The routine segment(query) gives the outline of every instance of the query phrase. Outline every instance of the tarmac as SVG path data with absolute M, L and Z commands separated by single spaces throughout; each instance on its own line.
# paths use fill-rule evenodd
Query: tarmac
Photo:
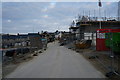
M 6 78 L 105 78 L 105 76 L 99 71 L 86 59 L 81 55 L 77 53 L 76 52 L 66 48 L 67 47 L 61 46 L 60 47 L 58 42 L 49 43 L 48 46 L 47 50 L 35 57 L 31 60 L 27 62 L 20 64 L 13 72 L 6 76 Z

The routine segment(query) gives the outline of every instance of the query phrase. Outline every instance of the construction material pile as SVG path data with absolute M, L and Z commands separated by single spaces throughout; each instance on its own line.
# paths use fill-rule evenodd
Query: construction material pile
M 81 40 L 80 42 L 76 42 L 75 45 L 76 48 L 79 49 L 85 49 L 91 47 L 92 40 Z

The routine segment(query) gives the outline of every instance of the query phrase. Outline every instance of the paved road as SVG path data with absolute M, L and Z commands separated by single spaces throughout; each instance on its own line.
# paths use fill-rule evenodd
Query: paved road
M 60 45 L 56 42 L 57 43 L 51 43 L 48 45 L 48 49 L 43 53 L 36 57 L 32 60 L 26 63 L 21 64 L 16 70 L 7 76 L 7 78 L 102 78 L 105 76 L 102 73 L 97 70 L 85 59 L 79 54 L 78 54 L 75 52 L 68 49 L 63 46 L 58 46 Z

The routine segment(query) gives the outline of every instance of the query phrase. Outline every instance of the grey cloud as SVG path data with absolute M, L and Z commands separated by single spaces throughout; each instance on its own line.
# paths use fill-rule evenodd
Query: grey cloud
M 93 10 L 95 9 L 97 13 L 98 8 L 98 4 L 96 3 L 86 3 L 82 2 L 77 3 L 65 2 L 56 3 L 54 6 L 54 8 L 49 8 L 50 4 L 49 2 L 43 3 L 45 2 L 38 2 L 40 3 L 32 2 L 14 2 L 12 3 L 10 2 L 6 3 L 3 3 L 2 7 L 3 11 L 2 9 L 3 16 L 2 14 L 3 23 L 2 21 L 3 27 L 3 32 L 6 33 L 16 33 L 20 32 L 21 33 L 25 33 L 33 31 L 33 27 L 35 32 L 43 30 L 54 31 L 59 28 L 61 30 L 68 30 L 68 28 L 72 21 L 78 14 L 82 14 L 84 9 L 87 13 L 90 9 L 91 12 L 91 16 L 93 14 Z M 114 12 L 111 11 L 117 6 L 115 5 L 117 4 L 113 3 L 108 6 L 107 7 L 106 3 L 103 3 L 103 5 L 104 5 L 102 10 L 108 9 L 109 8 L 111 12 L 111 15 L 117 15 L 114 13 L 117 9 L 114 9 Z M 46 7 L 47 11 L 43 11 Z M 8 20 L 11 20 L 11 22 L 8 22 Z M 58 23 L 59 24 L 54 24 L 54 23 Z M 49 16 L 46 16 L 47 15 Z

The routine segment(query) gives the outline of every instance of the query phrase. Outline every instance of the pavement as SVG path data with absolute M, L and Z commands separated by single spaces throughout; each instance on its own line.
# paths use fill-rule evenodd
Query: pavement
M 66 48 L 67 47 L 61 46 L 59 46 L 58 42 L 49 43 L 48 45 L 48 49 L 44 52 L 40 54 L 33 59 L 28 62 L 23 63 L 14 70 L 13 72 L 6 76 L 6 78 L 105 78 L 105 76 L 100 72 L 88 61 L 81 55 L 77 53 L 76 52 Z

